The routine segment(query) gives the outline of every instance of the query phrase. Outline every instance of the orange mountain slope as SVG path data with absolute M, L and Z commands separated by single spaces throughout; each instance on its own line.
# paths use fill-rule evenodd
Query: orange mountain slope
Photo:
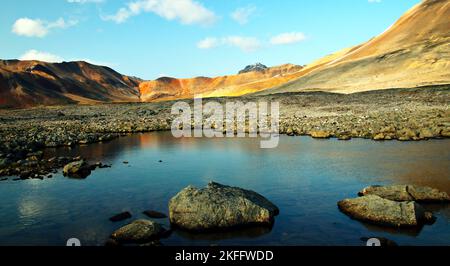
M 48 63 L 37 61 L 0 60 L 0 107 L 29 107 L 39 105 L 50 105 L 84 103 L 111 102 L 130 102 L 139 101 L 139 93 L 137 89 L 138 84 L 142 81 L 136 78 L 124 76 L 107 67 L 93 65 L 85 62 Z
M 158 101 L 178 99 L 191 98 L 195 95 L 201 94 L 204 97 L 237 96 L 260 91 L 265 89 L 274 87 L 294 79 L 300 76 L 300 72 L 303 67 L 298 65 L 287 64 L 279 66 L 246 72 L 235 75 L 215 77 L 216 78 L 199 77 L 188 79 L 178 79 L 165 77 L 150 81 L 142 82 L 139 87 L 142 101 Z
M 324 58 L 307 66 L 303 71 L 305 75 L 295 80 L 282 85 L 276 88 L 264 91 L 260 94 L 291 92 L 306 90 L 323 90 L 344 93 L 348 93 L 379 89 L 416 87 L 429 85 L 450 84 L 450 0 L 425 0 L 407 12 L 393 25 L 380 35 L 361 45 L 341 51 L 333 55 Z

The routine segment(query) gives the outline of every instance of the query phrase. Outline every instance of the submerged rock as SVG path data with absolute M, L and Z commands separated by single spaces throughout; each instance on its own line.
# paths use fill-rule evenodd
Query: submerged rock
M 85 178 L 91 174 L 91 172 L 92 168 L 83 160 L 79 160 L 68 164 L 64 166 L 63 171 L 64 176 L 66 176 L 74 178 Z
M 380 225 L 391 226 L 396 227 L 419 226 L 433 221 L 433 216 L 430 212 L 426 212 L 420 205 L 412 201 L 406 202 L 399 202 L 385 199 L 375 195 L 368 195 L 352 199 L 346 199 L 338 202 L 338 206 L 341 211 L 355 219 Z
M 278 215 L 279 209 L 271 202 L 261 195 L 255 192 L 235 187 L 231 187 L 212 182 L 205 188 L 200 189 L 190 186 L 184 189 L 169 201 L 169 215 L 171 223 L 184 229 L 190 230 L 201 231 L 215 229 L 224 229 L 234 227 L 256 224 L 271 225 L 274 220 L 274 216 Z
M 131 218 L 132 216 L 130 212 L 122 212 L 122 213 L 115 215 L 108 219 L 113 222 L 117 222 L 125 220 Z
M 166 217 L 168 216 L 163 213 L 151 210 L 147 210 L 142 213 L 144 214 L 151 218 L 159 219 L 168 218 Z
M 406 201 L 429 202 L 446 202 L 450 201 L 450 196 L 446 193 L 433 188 L 424 186 L 406 185 L 394 185 L 390 186 L 370 186 L 365 188 L 357 194 L 362 196 L 367 195 L 376 195 L 383 198 L 395 201 Z
M 111 236 L 112 239 L 120 243 L 126 243 L 130 242 L 137 243 L 145 243 L 149 241 L 157 239 L 164 235 L 167 231 L 163 226 L 155 222 L 149 220 L 141 219 L 133 222 L 121 228 L 114 232 Z

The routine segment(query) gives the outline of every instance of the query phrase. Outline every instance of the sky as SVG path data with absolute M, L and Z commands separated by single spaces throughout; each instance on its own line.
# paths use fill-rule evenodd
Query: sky
M 121 73 L 149 80 L 164 76 L 183 78 L 199 76 L 215 76 L 235 74 L 247 65 L 258 62 L 271 66 L 289 63 L 305 65 L 333 52 L 362 43 L 381 33 L 390 26 L 403 14 L 421 0 L 230 0 L 24 0 L 3 0 L 0 12 L 0 59 L 40 60 L 54 62 L 81 60 L 96 64 L 109 66 Z

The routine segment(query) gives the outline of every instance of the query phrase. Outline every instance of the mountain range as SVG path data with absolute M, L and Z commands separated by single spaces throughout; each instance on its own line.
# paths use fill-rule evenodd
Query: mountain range
M 410 88 L 434 85 L 450 84 L 450 0 L 424 0 L 407 12 L 395 23 L 384 32 L 364 43 L 329 55 L 305 66 L 287 64 L 268 68 L 260 63 L 246 67 L 236 75 L 213 77 L 198 77 L 187 79 L 164 77 L 155 80 L 145 81 L 135 77 L 125 76 L 107 67 L 93 65 L 82 61 L 74 62 L 50 63 L 35 61 L 0 60 L 0 107 L 21 108 L 42 105 L 86 104 L 110 102 L 150 102 L 191 98 L 200 94 L 205 97 L 239 96 L 249 94 L 271 94 L 317 90 L 341 93 L 351 93 L 363 91 L 396 88 Z

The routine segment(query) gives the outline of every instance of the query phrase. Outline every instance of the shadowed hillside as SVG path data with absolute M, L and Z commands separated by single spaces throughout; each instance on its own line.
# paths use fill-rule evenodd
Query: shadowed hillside
M 0 60 L 0 107 L 27 107 L 39 105 L 50 105 L 84 103 L 111 102 L 128 102 L 139 101 L 139 93 L 137 89 L 140 80 L 136 78 L 124 76 L 107 67 L 93 65 L 85 62 L 76 62 L 48 63 L 37 61 Z

